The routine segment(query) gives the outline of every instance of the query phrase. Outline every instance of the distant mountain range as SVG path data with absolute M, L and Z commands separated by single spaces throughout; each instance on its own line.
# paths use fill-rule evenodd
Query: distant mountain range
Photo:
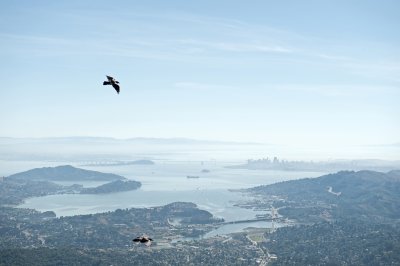
M 66 137 L 44 138 L 14 138 L 0 137 L 0 160 L 50 161 L 67 162 L 77 161 L 84 164 L 88 164 L 94 162 L 114 162 L 118 161 L 149 160 L 161 157 L 175 155 L 182 157 L 182 151 L 191 152 L 195 150 L 203 152 L 205 155 L 209 150 L 211 155 L 214 150 L 251 149 L 263 149 L 268 145 L 256 143 L 203 140 L 198 140 L 182 138 L 135 138 L 121 139 L 98 137 Z
M 0 137 L 0 145 L 8 144 L 37 143 L 66 143 L 70 142 L 79 143 L 131 143 L 154 144 L 161 144 L 186 145 L 206 144 L 209 145 L 267 145 L 262 143 L 248 142 L 221 141 L 215 140 L 201 140 L 186 138 L 149 138 L 141 137 L 121 139 L 114 138 L 108 137 L 97 137 L 75 136 L 69 137 L 57 137 L 35 138 L 20 138 L 4 137 Z

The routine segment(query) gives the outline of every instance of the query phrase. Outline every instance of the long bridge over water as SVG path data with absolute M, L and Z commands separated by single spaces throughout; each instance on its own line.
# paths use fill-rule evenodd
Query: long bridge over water
M 242 220 L 233 221 L 223 222 L 217 223 L 217 226 L 218 225 L 237 224 L 242 223 L 261 222 L 259 221 L 272 222 L 284 222 L 284 220 L 277 218 L 272 218 L 260 217 L 262 218 L 258 218 Z

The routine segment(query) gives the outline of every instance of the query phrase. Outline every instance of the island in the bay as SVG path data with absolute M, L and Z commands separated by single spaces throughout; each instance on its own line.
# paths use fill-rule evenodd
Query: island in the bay
M 22 203 L 25 198 L 58 194 L 89 194 L 112 193 L 139 189 L 142 186 L 140 182 L 133 180 L 129 180 L 122 176 L 114 174 L 88 170 L 78 168 L 68 165 L 62 166 L 37 168 L 11 175 L 7 177 L 3 177 L 0 186 L 1 191 L 0 196 L 0 203 L 13 205 Z M 110 181 L 95 188 L 86 188 L 79 184 L 75 184 L 67 186 L 58 184 L 59 181 L 70 181 L 74 182 L 91 181 Z
M 125 180 L 126 178 L 122 176 L 110 173 L 104 173 L 96 171 L 88 170 L 74 167 L 70 165 L 61 165 L 63 166 L 37 168 L 22 172 L 11 175 L 7 177 L 7 180 L 11 180 L 15 179 L 35 181 L 106 181 Z

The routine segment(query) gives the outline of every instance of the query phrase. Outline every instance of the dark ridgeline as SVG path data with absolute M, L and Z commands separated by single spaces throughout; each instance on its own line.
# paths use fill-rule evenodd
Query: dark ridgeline
M 297 221 L 302 225 L 280 228 L 273 233 L 266 236 L 268 242 L 262 243 L 263 247 L 271 253 L 276 254 L 278 259 L 272 265 L 400 265 L 400 171 L 396 170 L 385 173 L 370 171 L 344 171 L 319 177 L 290 181 L 249 189 L 248 192 L 258 195 L 263 198 L 264 204 L 272 205 L 279 210 L 280 215 Z
M 274 201 L 275 206 L 281 208 L 279 212 L 286 215 L 290 218 L 296 218 L 308 222 L 311 217 L 318 218 L 320 212 L 327 212 L 335 219 L 353 217 L 368 217 L 368 220 L 374 219 L 378 221 L 394 219 L 400 219 L 400 170 L 396 170 L 385 173 L 372 171 L 342 171 L 334 174 L 330 174 L 315 178 L 309 178 L 282 182 L 270 185 L 252 188 L 247 191 L 267 198 L 272 195 L 285 199 L 284 201 Z

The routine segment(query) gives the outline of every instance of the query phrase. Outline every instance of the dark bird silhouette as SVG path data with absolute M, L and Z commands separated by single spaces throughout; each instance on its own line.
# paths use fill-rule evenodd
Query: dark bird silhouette
M 105 81 L 104 80 L 103 85 L 112 85 L 112 86 L 117 92 L 119 95 L 120 89 L 119 82 L 112 77 L 110 76 L 106 76 L 108 80 L 109 81 Z
M 145 244 L 146 246 L 150 246 L 152 241 L 153 241 L 152 239 L 147 236 L 139 236 L 141 237 L 137 237 L 131 241 L 138 243 L 140 243 L 138 242 Z

